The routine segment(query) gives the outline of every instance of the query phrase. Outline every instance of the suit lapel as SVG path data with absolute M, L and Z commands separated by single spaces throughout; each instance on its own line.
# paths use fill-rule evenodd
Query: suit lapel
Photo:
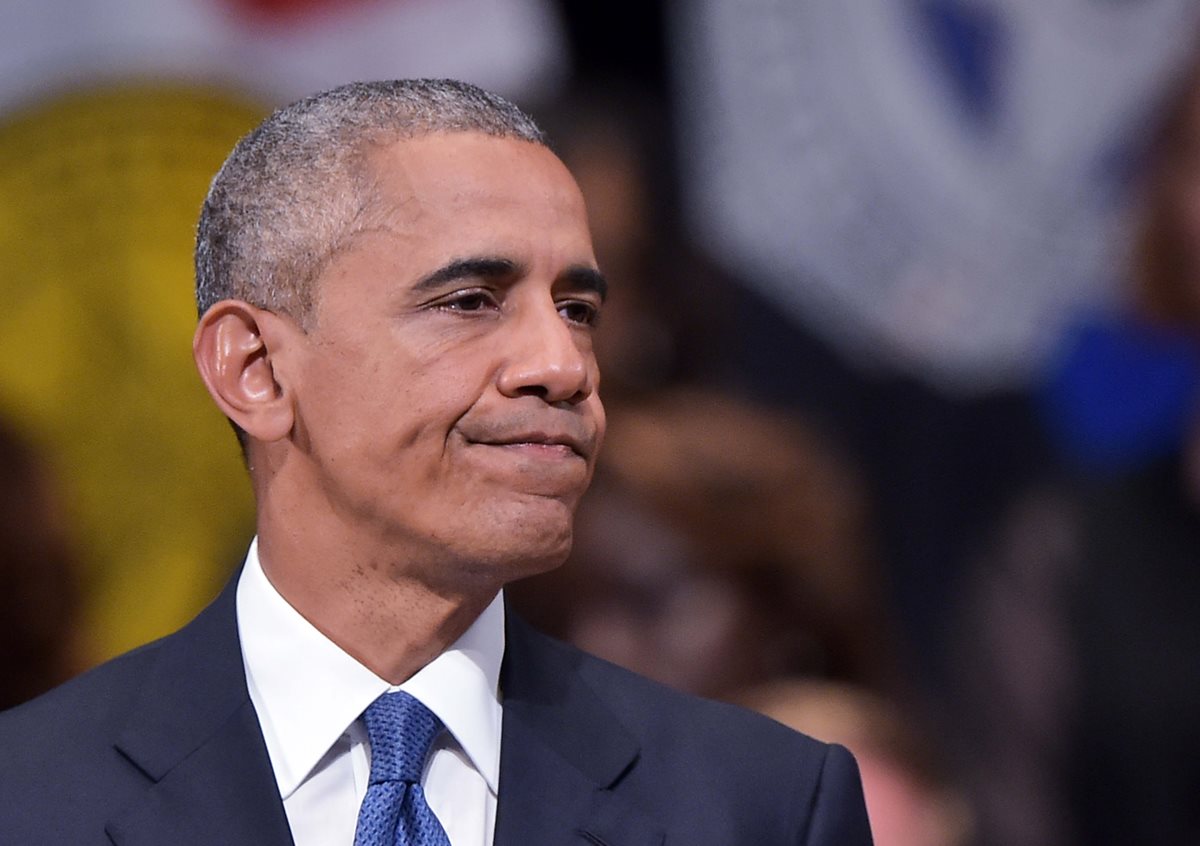
M 257 718 L 247 692 L 236 623 L 235 579 L 212 605 L 183 630 L 164 641 L 115 749 L 152 782 L 142 802 L 116 811 L 106 829 L 116 846 L 189 846 L 216 843 L 253 843 L 257 846 L 291 846 L 292 841 Z M 501 680 L 504 693 L 500 790 L 495 846 L 530 846 L 577 843 L 598 846 L 662 846 L 663 832 L 645 812 L 618 793 L 620 782 L 637 764 L 638 744 L 577 673 L 579 654 L 533 631 L 510 612 Z
M 578 654 L 534 632 L 511 613 L 507 613 L 506 651 L 502 674 L 504 704 L 499 804 L 494 846 L 587 843 L 603 846 L 657 846 L 663 842 L 663 833 L 641 809 L 628 803 L 615 789 L 626 774 L 637 765 L 638 744 L 576 672 Z
M 152 782 L 141 804 L 122 809 L 110 821 L 106 829 L 117 846 L 147 846 L 161 844 L 253 843 L 268 846 L 290 846 L 292 841 L 254 708 L 248 696 L 237 633 L 234 579 L 218 599 L 188 626 L 161 644 L 153 667 L 138 696 L 128 722 L 115 747 Z

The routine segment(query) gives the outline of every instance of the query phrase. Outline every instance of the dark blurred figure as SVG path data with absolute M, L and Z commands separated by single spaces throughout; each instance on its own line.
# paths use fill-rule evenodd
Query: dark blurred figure
M 48 473 L 31 446 L 6 424 L 0 420 L 0 710 L 19 704 L 68 679 L 81 668 L 76 639 L 81 597 L 77 571 L 63 517 Z
M 804 675 L 891 685 L 890 633 L 870 561 L 864 511 L 854 475 L 821 440 L 794 419 L 714 393 L 677 389 L 612 416 L 605 447 L 607 464 L 578 512 L 575 546 L 568 564 L 555 572 L 509 586 L 509 597 L 535 624 L 596 654 L 684 690 L 719 698 L 745 686 L 781 676 Z
M 1185 78 L 1149 152 L 1141 220 L 1137 229 L 1128 312 L 1077 332 L 1047 384 L 1044 408 L 1068 470 L 1031 490 L 1015 504 L 979 563 L 974 595 L 960 639 L 962 695 L 967 714 L 962 738 L 987 844 L 1148 844 L 1182 846 L 1200 841 L 1200 571 L 1200 212 L 1200 65 Z

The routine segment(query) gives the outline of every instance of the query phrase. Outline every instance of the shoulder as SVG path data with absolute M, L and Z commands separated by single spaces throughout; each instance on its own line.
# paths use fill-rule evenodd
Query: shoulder
M 757 713 L 738 706 L 685 694 L 582 652 L 577 652 L 577 667 L 581 677 L 639 743 L 648 764 L 662 763 L 671 767 L 716 769 L 733 782 L 745 785 L 759 785 L 776 794 L 781 788 L 805 795 L 815 792 L 830 759 L 857 772 L 851 756 L 841 747 L 822 742 Z
M 238 639 L 232 582 L 207 608 L 180 630 L 113 659 L 27 703 L 0 714 L 0 748 L 13 751 L 10 761 L 33 769 L 53 766 L 57 753 L 82 761 L 73 766 L 74 771 L 84 767 L 87 754 L 117 754 L 113 746 L 133 719 L 166 719 L 188 695 L 206 697 L 224 707 L 229 699 L 245 698 L 245 687 Z M 0 778 L 7 779 L 10 768 L 0 768 Z M 233 692 L 221 694 L 218 689 L 233 687 Z
M 711 744 L 725 749 L 731 740 L 744 740 L 752 745 L 779 748 L 789 756 L 819 761 L 828 751 L 828 745 L 792 730 L 764 716 L 740 707 L 686 694 L 644 677 L 538 632 L 518 619 L 509 624 L 510 652 L 514 661 L 527 662 L 518 670 L 524 682 L 541 677 L 542 688 L 563 684 L 566 677 L 575 677 L 639 740 L 654 744 L 681 734 L 685 735 L 689 744 Z
M 111 660 L 26 703 L 0 713 L 0 746 L 14 755 L 8 761 L 18 764 L 24 751 L 36 759 L 42 759 L 53 750 L 62 747 L 78 748 L 78 741 L 89 747 L 104 738 L 110 745 L 144 676 L 153 662 L 161 641 L 142 647 Z
M 114 659 L 25 704 L 0 714 L 0 748 L 4 751 L 0 773 L 0 832 L 14 843 L 92 843 L 113 814 L 142 800 L 148 787 L 207 740 L 248 698 L 237 633 L 233 588 L 229 587 L 190 623 L 173 634 Z M 69 812 L 61 813 L 65 796 L 69 798 Z
M 542 665 L 538 671 L 574 679 L 638 748 L 636 760 L 617 788 L 645 808 L 668 809 L 674 826 L 686 826 L 691 842 L 800 842 L 854 846 L 871 843 L 857 766 L 847 749 L 819 741 L 744 708 L 686 695 L 540 634 L 521 624 L 519 656 Z M 560 701 L 579 701 L 581 694 L 562 694 Z M 594 720 L 598 711 L 594 709 L 587 714 Z
M 159 649 L 156 643 L 108 662 L 31 701 L 0 714 L 0 749 L 4 749 L 0 778 L 0 831 L 22 843 L 59 842 L 88 842 L 109 812 L 142 789 L 142 779 L 123 757 L 116 744 L 127 723 L 131 707 Z M 70 812 L 52 815 L 52 810 L 61 809 L 62 797 L 70 797 Z

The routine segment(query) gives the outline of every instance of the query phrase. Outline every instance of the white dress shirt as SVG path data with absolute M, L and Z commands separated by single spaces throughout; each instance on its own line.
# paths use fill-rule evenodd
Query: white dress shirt
M 453 846 L 492 846 L 498 790 L 502 710 L 497 686 L 504 647 L 504 609 L 500 594 L 450 648 L 397 688 L 380 678 L 326 637 L 287 603 L 266 577 L 258 560 L 257 540 L 251 543 L 237 589 L 237 620 L 250 697 L 257 712 L 278 787 L 296 846 L 352 845 L 358 812 L 368 785 L 370 747 L 360 715 L 382 693 L 401 689 L 413 695 L 441 719 L 447 730 L 438 737 L 421 782 L 429 804 L 442 823 Z

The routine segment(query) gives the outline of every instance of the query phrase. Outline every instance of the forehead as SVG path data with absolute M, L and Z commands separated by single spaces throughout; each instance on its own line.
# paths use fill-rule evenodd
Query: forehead
M 370 223 L 407 230 L 422 226 L 454 224 L 453 230 L 479 224 L 481 216 L 506 214 L 514 228 L 530 229 L 553 222 L 587 228 L 582 196 L 570 172 L 550 150 L 540 144 L 512 138 L 499 138 L 473 132 L 431 134 L 387 143 L 374 148 L 367 158 L 367 172 L 371 187 L 368 203 Z
M 369 151 L 363 172 L 365 202 L 348 236 L 337 247 L 315 282 L 318 316 L 334 308 L 333 303 L 411 303 L 412 298 L 428 292 L 423 282 L 448 267 L 464 267 L 480 260 L 511 266 L 520 278 L 536 278 L 554 284 L 573 278 L 573 270 L 596 267 L 582 196 L 566 167 L 545 147 L 529 142 L 470 133 L 422 136 L 383 144 Z

